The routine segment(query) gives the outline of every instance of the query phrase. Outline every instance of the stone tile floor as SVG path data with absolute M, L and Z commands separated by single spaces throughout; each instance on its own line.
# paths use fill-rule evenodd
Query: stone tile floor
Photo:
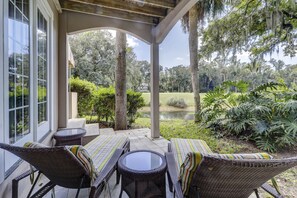
M 167 151 L 168 140 L 162 138 L 155 139 L 151 139 L 150 130 L 151 129 L 146 128 L 142 129 L 136 129 L 132 130 L 118 131 L 114 132 L 113 130 L 109 129 L 100 129 L 100 135 L 113 135 L 120 134 L 129 137 L 130 141 L 130 146 L 131 150 L 138 150 L 142 149 L 151 150 L 158 152 L 162 154 Z M 115 174 L 110 178 L 109 182 L 109 190 L 108 188 L 101 194 L 100 198 L 115 198 L 119 197 L 120 191 L 120 184 L 116 186 L 115 178 Z M 55 187 L 55 198 L 70 198 L 75 197 L 77 190 L 71 190 L 60 187 Z M 80 192 L 79 197 L 82 198 L 88 197 L 89 191 L 88 189 L 82 189 Z M 166 183 L 167 189 L 167 198 L 171 198 L 173 194 L 169 192 L 167 184 Z M 122 198 L 126 198 L 128 197 L 124 192 Z M 45 198 L 51 198 L 50 192 Z

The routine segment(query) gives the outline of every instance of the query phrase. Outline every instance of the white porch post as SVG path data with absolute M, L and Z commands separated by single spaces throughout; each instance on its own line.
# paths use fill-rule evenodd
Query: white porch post
M 152 43 L 150 49 L 151 47 L 151 70 L 150 87 L 151 97 L 150 101 L 151 111 L 151 137 L 154 138 L 158 138 L 160 137 L 159 108 L 159 44 L 155 43 Z
M 58 72 L 58 127 L 61 128 L 67 127 L 68 119 L 68 72 L 67 49 L 68 51 L 67 42 L 67 29 L 66 31 L 67 23 L 67 15 L 65 14 L 61 14 L 59 20 L 59 42 L 58 44 L 59 48 L 59 52 L 58 65 L 59 63 Z

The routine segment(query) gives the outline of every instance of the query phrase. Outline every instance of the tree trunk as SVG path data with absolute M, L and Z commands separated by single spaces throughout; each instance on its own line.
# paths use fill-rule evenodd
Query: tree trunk
M 127 111 L 127 104 L 126 83 L 126 34 L 119 31 L 117 31 L 116 34 L 116 46 L 117 64 L 115 76 L 115 83 L 116 83 L 115 87 L 115 91 L 116 95 L 115 98 L 116 102 L 115 113 L 115 130 L 123 130 L 127 129 L 127 119 L 126 115 Z
M 199 72 L 198 65 L 198 12 L 196 6 L 195 6 L 189 10 L 189 45 L 190 59 L 190 63 L 192 82 L 192 86 L 194 95 L 195 109 L 195 122 L 199 122 L 199 115 L 201 110 L 199 90 L 199 79 L 198 70 Z

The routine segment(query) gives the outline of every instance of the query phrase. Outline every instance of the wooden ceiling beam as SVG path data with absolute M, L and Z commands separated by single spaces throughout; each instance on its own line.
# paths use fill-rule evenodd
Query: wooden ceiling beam
M 107 0 L 69 0 L 71 1 L 89 5 L 93 5 L 122 11 L 126 11 L 130 13 L 134 13 L 143 15 L 156 17 L 163 18 L 165 17 L 167 13 L 167 9 L 166 8 L 158 7 L 153 7 L 149 5 L 143 4 L 145 5 L 139 5 L 135 2 L 131 1 L 117 0 L 113 1 Z
M 60 5 L 61 3 L 62 10 L 65 10 L 89 14 L 101 16 L 113 18 L 130 21 L 136 22 L 140 23 L 151 24 L 155 25 L 159 23 L 159 19 L 155 17 L 151 17 L 143 15 L 132 13 L 127 12 L 118 10 L 116 11 L 112 9 L 93 5 L 84 4 L 76 2 L 63 0 L 60 0 Z
M 176 0 L 125 0 L 127 1 L 134 2 L 140 5 L 150 5 L 156 7 L 160 7 L 169 9 L 173 9 L 176 5 Z

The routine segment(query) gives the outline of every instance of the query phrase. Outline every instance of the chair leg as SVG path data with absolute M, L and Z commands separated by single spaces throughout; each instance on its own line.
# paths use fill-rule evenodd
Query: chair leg
M 85 176 L 83 176 L 81 180 L 80 185 L 78 189 L 75 197 L 78 198 L 79 193 L 81 188 L 84 181 Z
M 256 195 L 257 198 L 260 198 L 259 194 L 258 189 L 254 189 L 254 191 Z
M 173 191 L 173 184 L 168 173 L 167 172 L 167 176 L 170 193 L 171 192 Z
M 118 170 L 116 170 L 116 184 L 118 185 L 120 181 L 120 174 Z
M 37 177 L 34 182 L 27 196 L 27 198 L 29 198 L 30 197 L 37 182 L 41 173 L 40 172 L 39 170 Z M 33 174 L 34 174 L 34 173 L 33 172 Z

